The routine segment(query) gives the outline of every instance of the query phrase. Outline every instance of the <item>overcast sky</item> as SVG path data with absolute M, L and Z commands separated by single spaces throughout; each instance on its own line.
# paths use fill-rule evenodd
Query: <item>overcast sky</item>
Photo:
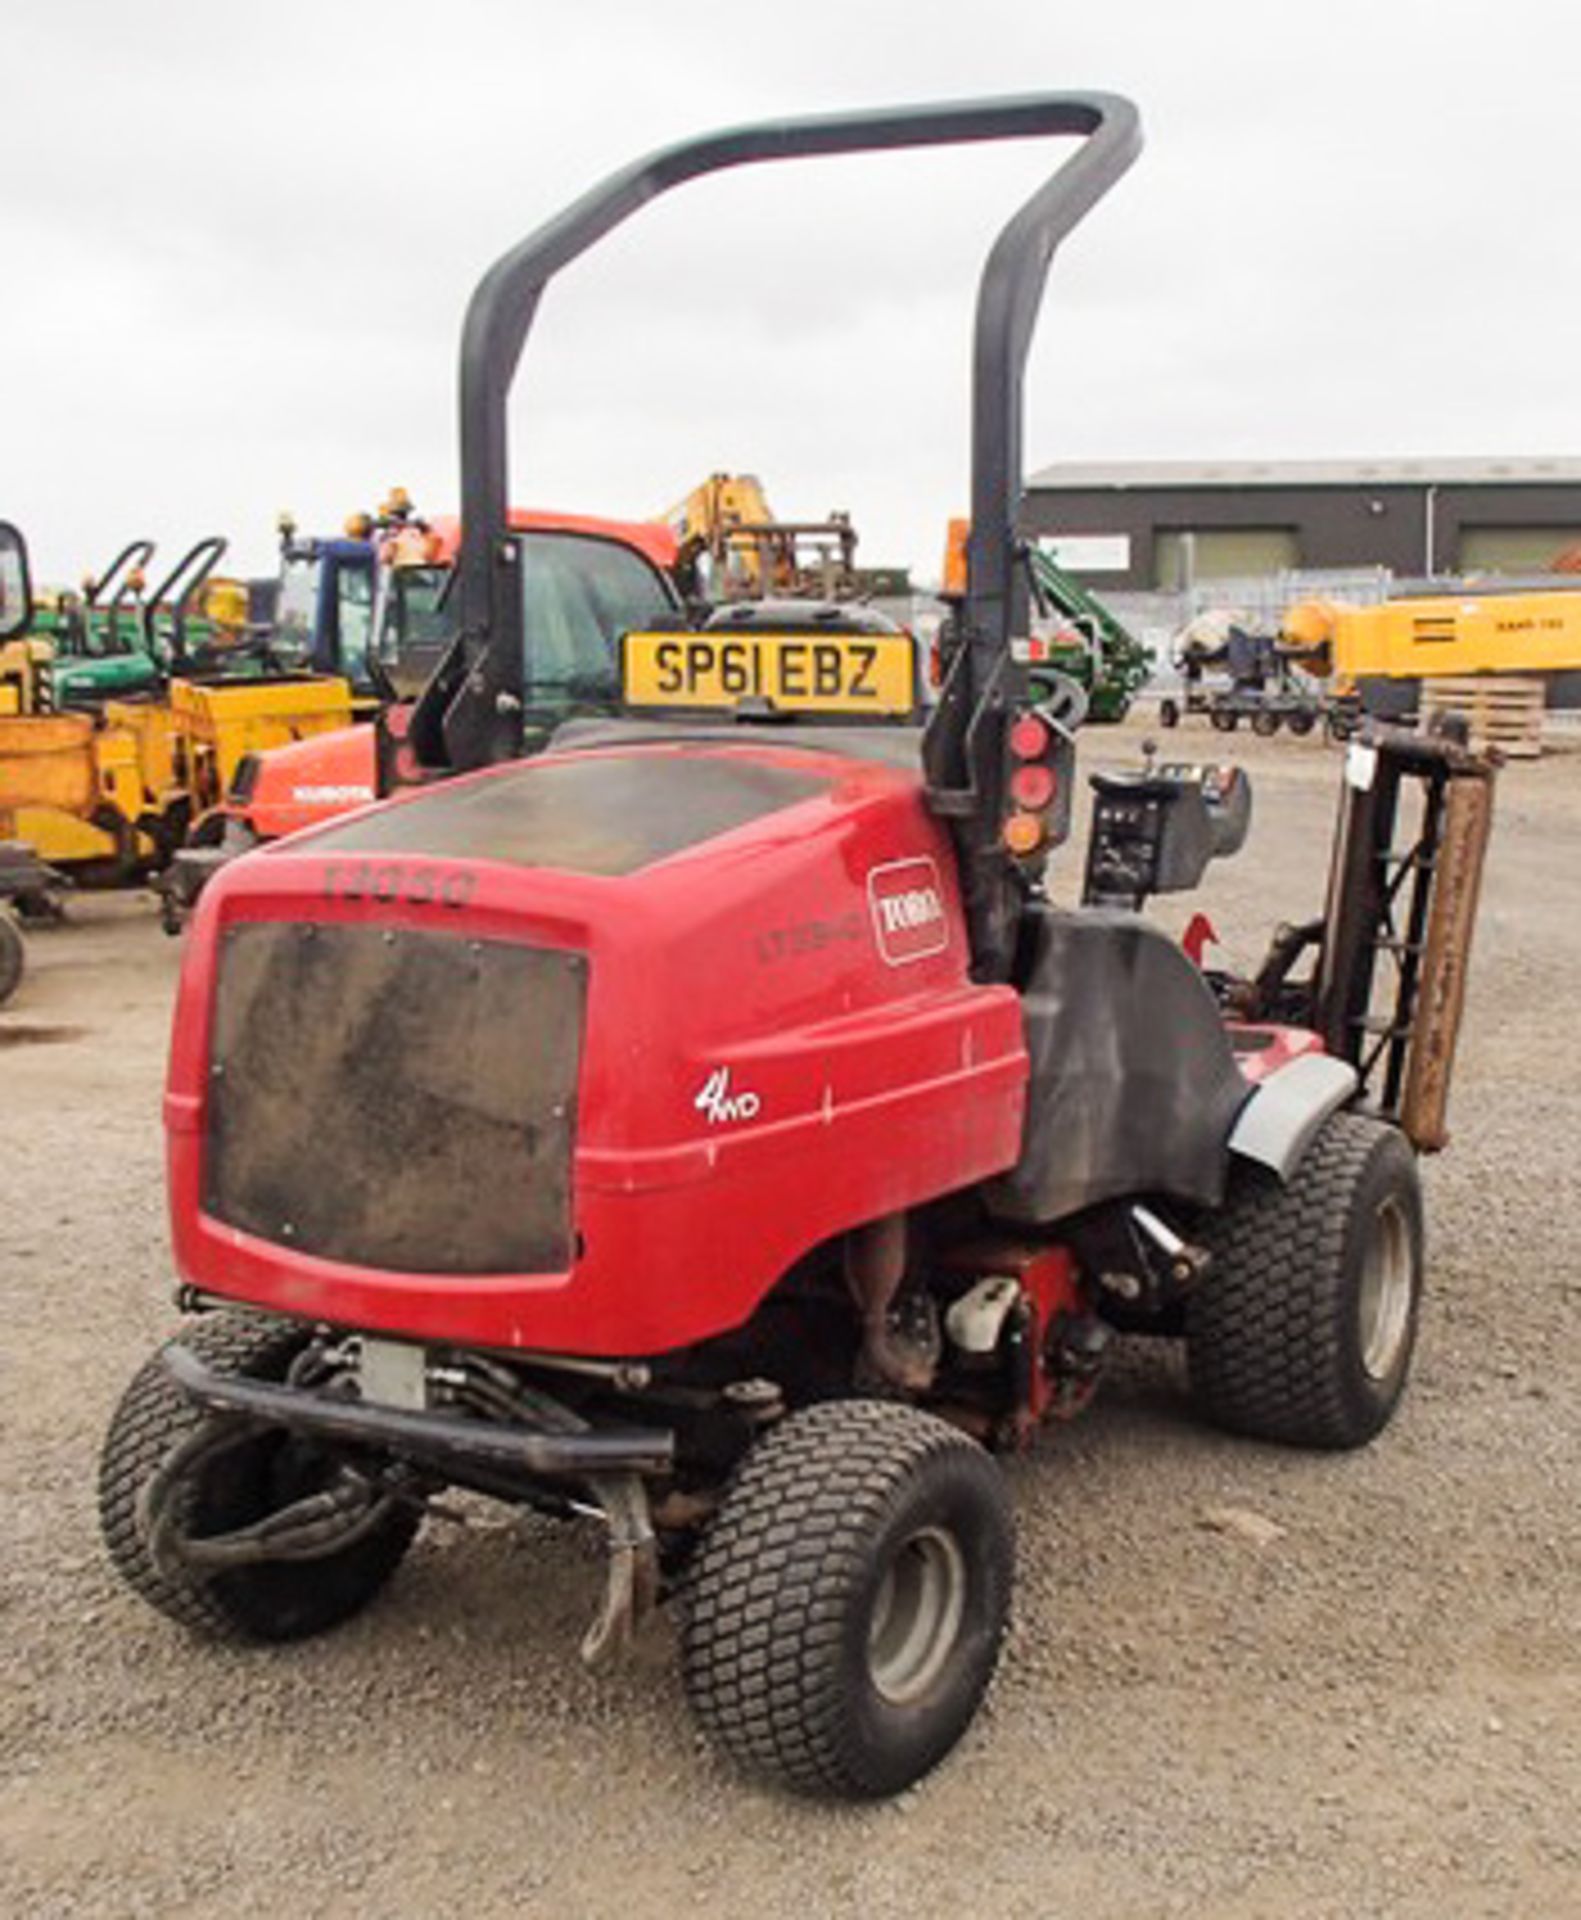
M 158 536 L 166 559 L 202 532 L 228 533 L 240 571 L 268 570 L 278 509 L 326 532 L 397 480 L 435 510 L 457 500 L 454 386 L 460 319 L 473 284 L 494 257 L 601 175 L 666 141 L 744 119 L 960 96 L 1088 87 L 1128 92 L 1142 108 L 1147 150 L 1056 262 L 1031 367 L 1028 468 L 1060 459 L 1581 454 L 1580 11 L 1546 0 L 1079 0 L 636 4 L 623 0 L 378 0 L 168 1 L 8 0 L 3 58 L 0 514 L 23 525 L 42 579 L 74 578 L 135 532 Z M 513 495 L 519 502 L 646 518 L 715 468 L 757 472 L 784 518 L 851 510 L 867 561 L 904 560 L 936 576 L 946 517 L 966 500 L 967 339 L 976 273 L 995 229 L 1058 157 L 1048 142 L 760 168 L 678 189 L 554 283 L 513 399 Z

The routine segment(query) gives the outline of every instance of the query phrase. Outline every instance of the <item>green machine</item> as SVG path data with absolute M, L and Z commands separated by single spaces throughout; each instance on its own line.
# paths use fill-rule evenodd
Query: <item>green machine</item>
M 159 685 L 160 664 L 145 646 L 143 631 L 144 569 L 155 551 L 152 539 L 135 539 L 127 543 L 102 573 L 85 577 L 80 594 L 67 589 L 45 596 L 35 610 L 32 632 L 50 643 L 54 654 L 48 677 L 49 699 L 57 709 L 96 707 L 106 699 L 133 696 Z
M 1036 610 L 1043 618 L 1060 620 L 1069 632 L 1029 642 L 1034 654 L 1027 662 L 1035 680 L 1039 666 L 1052 668 L 1076 681 L 1088 693 L 1088 720 L 1097 723 L 1116 723 L 1124 718 L 1136 694 L 1149 678 L 1155 660 L 1152 650 L 1137 640 L 1107 607 L 1061 567 L 1045 550 L 1033 543 L 1027 547 L 1032 598 Z

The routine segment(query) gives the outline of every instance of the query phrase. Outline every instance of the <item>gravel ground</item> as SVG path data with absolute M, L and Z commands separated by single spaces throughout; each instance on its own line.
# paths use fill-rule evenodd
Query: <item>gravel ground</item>
M 1092 1412 L 1010 1467 L 1022 1530 L 1015 1627 L 988 1709 L 953 1758 L 893 1806 L 829 1810 L 742 1782 L 701 1747 L 685 1712 L 662 1623 L 623 1672 L 588 1678 L 573 1652 L 599 1583 L 593 1542 L 477 1508 L 466 1530 L 431 1525 L 384 1601 L 339 1634 L 284 1652 L 214 1651 L 121 1592 L 101 1559 L 91 1501 L 98 1437 L 122 1384 L 171 1321 L 157 1101 L 177 953 L 140 899 L 84 900 L 69 927 L 33 937 L 30 978 L 0 1021 L 0 1100 L 11 1192 L 0 1222 L 0 1502 L 0 1909 L 16 1915 L 692 1914 L 821 1915 L 1555 1915 L 1581 1912 L 1581 1225 L 1581 1091 L 1569 1029 L 1581 970 L 1581 751 L 1505 774 L 1459 1070 L 1452 1150 L 1428 1167 L 1431 1290 L 1413 1389 L 1394 1428 L 1361 1456 L 1317 1458 L 1225 1440 L 1191 1423 L 1175 1354 L 1141 1344 L 1123 1357 Z M 1211 877 L 1205 896 L 1232 953 L 1251 960 L 1270 921 L 1317 905 L 1339 759 L 1316 742 L 1235 743 L 1257 784 L 1258 819 L 1245 854 Z M 1283 1530 L 1262 1543 L 1203 1525 L 1207 1510 L 1245 1508 Z

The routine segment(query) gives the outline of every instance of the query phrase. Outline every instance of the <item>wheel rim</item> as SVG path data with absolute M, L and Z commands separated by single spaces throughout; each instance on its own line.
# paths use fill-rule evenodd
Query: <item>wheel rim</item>
M 876 1692 L 891 1705 L 909 1705 L 927 1693 L 947 1665 L 959 1640 L 965 1612 L 967 1577 L 965 1557 L 954 1535 L 939 1527 L 927 1527 L 909 1536 L 890 1560 L 879 1587 L 869 1625 L 867 1653 L 869 1676 Z
M 1410 1224 L 1399 1201 L 1387 1197 L 1376 1210 L 1366 1252 L 1359 1298 L 1359 1333 L 1362 1368 L 1373 1381 L 1387 1380 L 1398 1364 L 1408 1336 L 1414 1290 L 1414 1253 Z

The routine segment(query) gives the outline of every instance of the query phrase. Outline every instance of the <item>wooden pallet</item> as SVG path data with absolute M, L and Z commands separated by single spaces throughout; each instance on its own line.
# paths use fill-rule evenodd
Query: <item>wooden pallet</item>
M 1462 715 L 1468 723 L 1473 747 L 1496 746 L 1510 758 L 1535 758 L 1540 756 L 1546 692 L 1544 679 L 1538 675 L 1475 675 L 1462 677 L 1425 679 L 1422 683 L 1421 715 L 1424 725 L 1440 714 L 1452 712 Z

